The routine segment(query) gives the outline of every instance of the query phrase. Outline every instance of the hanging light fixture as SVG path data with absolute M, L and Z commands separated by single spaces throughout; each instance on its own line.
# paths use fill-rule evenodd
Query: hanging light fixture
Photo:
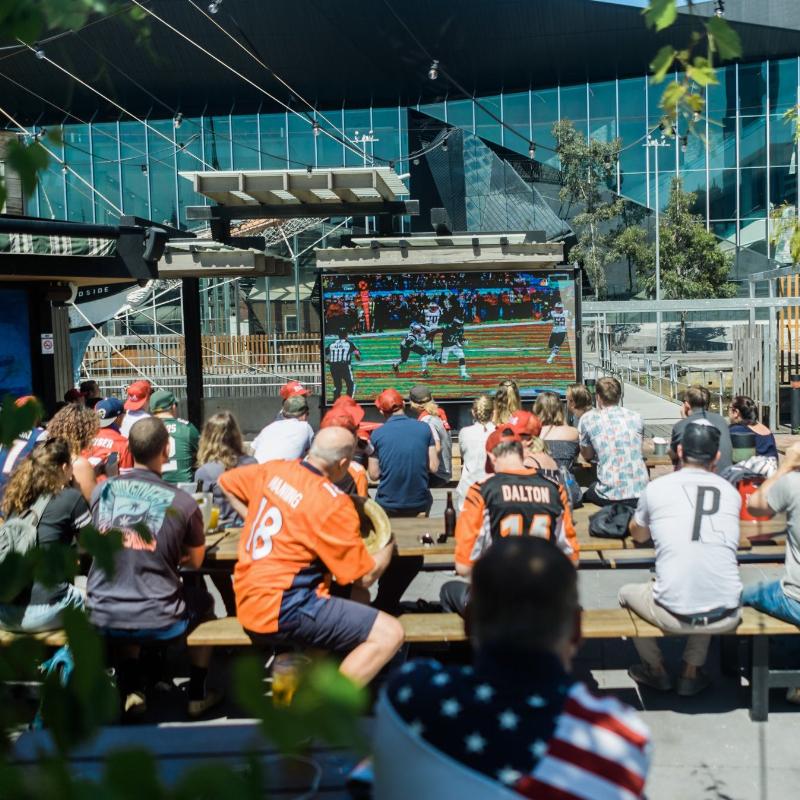
M 444 153 L 448 151 L 448 147 L 447 138 L 444 138 L 441 144 L 441 149 Z
M 68 170 L 68 166 L 66 162 L 67 161 L 63 161 L 61 166 L 62 172 L 65 176 L 67 174 Z
M 528 154 L 530 159 L 533 160 L 535 156 L 535 145 L 532 141 L 530 142 L 529 143 Z
M 686 153 L 688 146 L 688 135 L 684 135 L 680 137 L 680 144 L 681 152 Z
M 308 165 L 306 168 L 307 176 L 310 177 L 312 176 L 312 166 Z
M 149 174 L 148 173 L 148 164 L 144 163 L 140 165 L 141 172 L 145 175 Z
M 413 158 L 412 162 L 414 165 L 418 165 L 420 164 L 420 160 L 418 157 L 414 157 L 416 158 Z
M 434 58 L 428 71 L 428 76 L 429 80 L 434 81 L 438 79 L 439 73 L 439 61 Z
M 34 50 L 34 53 L 37 59 L 41 60 L 45 59 L 46 55 L 44 51 L 41 47 L 37 46 Z
M 174 128 L 177 129 L 182 125 L 183 119 L 183 114 L 179 111 L 175 116 L 173 120 Z
M 321 132 L 321 128 L 319 123 L 316 121 L 314 121 L 312 126 L 313 134 L 316 138 L 317 137 L 319 136 Z
M 208 11 L 212 14 L 217 14 L 221 5 L 223 0 L 212 0 L 208 6 Z

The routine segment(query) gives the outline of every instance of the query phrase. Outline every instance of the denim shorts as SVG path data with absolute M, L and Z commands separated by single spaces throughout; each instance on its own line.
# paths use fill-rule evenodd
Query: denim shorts
M 62 625 L 62 612 L 68 608 L 75 608 L 82 609 L 85 603 L 83 594 L 74 585 L 70 584 L 62 598 L 56 602 L 48 604 L 39 604 L 24 606 L 17 606 L 9 604 L 0 604 L 0 628 L 10 631 L 25 633 L 34 633 L 60 629 Z

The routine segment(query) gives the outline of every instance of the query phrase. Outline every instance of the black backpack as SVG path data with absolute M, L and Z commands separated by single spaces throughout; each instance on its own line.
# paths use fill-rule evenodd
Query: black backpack
M 624 503 L 613 503 L 604 507 L 589 517 L 589 532 L 591 536 L 599 538 L 624 539 L 628 534 L 628 526 L 634 514 L 634 509 Z

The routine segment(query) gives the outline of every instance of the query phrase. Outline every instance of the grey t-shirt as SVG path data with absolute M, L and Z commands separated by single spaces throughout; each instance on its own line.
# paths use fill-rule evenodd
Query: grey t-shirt
M 787 512 L 787 538 L 785 560 L 785 574 L 781 581 L 784 592 L 791 599 L 800 602 L 800 473 L 792 472 L 778 479 L 776 483 L 770 487 L 767 496 L 767 502 L 774 512 Z
M 720 457 L 717 467 L 717 473 L 732 465 L 732 447 L 728 423 L 720 414 L 709 411 L 700 411 L 693 413 L 687 417 L 675 423 L 672 430 L 670 449 L 677 454 L 677 446 L 681 441 L 683 431 L 688 424 L 703 418 L 720 431 L 720 442 L 719 447 Z
M 449 431 L 445 428 L 444 423 L 438 415 L 425 414 L 418 419 L 429 425 L 435 438 L 441 443 L 441 450 L 439 454 L 439 467 L 435 474 L 439 478 L 445 481 L 450 481 L 452 477 L 452 439 Z
M 185 548 L 203 546 L 205 539 L 202 514 L 195 500 L 187 493 L 165 482 L 156 474 L 146 469 L 137 468 L 101 484 L 94 490 L 91 501 L 92 516 L 95 526 L 102 532 L 116 529 L 122 531 L 124 548 L 115 555 L 115 572 L 110 578 L 94 561 L 88 575 L 87 598 L 91 621 L 95 626 L 129 630 L 165 628 L 182 619 L 186 612 L 179 566 Z M 152 535 L 149 542 L 135 529 L 143 524 Z
M 222 462 L 214 461 L 205 464 L 198 468 L 194 476 L 200 492 L 211 492 L 213 496 L 213 504 L 219 508 L 219 525 L 225 527 L 242 525 L 242 520 L 230 504 L 227 497 L 218 484 L 219 477 L 226 471 Z M 239 458 L 236 466 L 239 467 L 258 463 L 254 457 L 244 455 Z

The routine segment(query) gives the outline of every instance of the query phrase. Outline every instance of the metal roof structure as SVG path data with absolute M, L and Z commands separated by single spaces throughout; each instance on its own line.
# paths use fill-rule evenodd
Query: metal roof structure
M 563 243 L 535 241 L 536 237 L 527 232 L 503 234 L 457 234 L 438 236 L 433 233 L 405 237 L 353 238 L 353 247 L 325 248 L 316 250 L 317 268 L 321 270 L 351 271 L 356 272 L 373 270 L 382 272 L 445 271 L 463 272 L 526 267 L 530 269 L 548 269 L 563 263 Z
M 241 248 L 213 241 L 193 238 L 181 240 L 172 240 L 167 243 L 164 253 L 158 263 L 158 274 L 161 279 L 257 276 L 279 276 L 288 275 L 292 268 L 292 261 L 281 256 L 251 248 Z
M 298 0 L 261 3 L 250 0 L 224 0 L 211 21 L 202 2 L 199 9 L 178 0 L 153 0 L 146 5 L 184 35 L 253 82 L 249 84 L 152 17 L 146 21 L 146 48 L 132 46 L 144 25 L 134 23 L 116 10 L 79 31 L 50 36 L 43 46 L 48 57 L 139 116 L 171 117 L 173 108 L 190 115 L 284 111 L 255 87 L 259 86 L 302 111 L 304 105 L 235 43 L 244 42 L 299 94 L 321 109 L 361 108 L 438 102 L 456 92 L 444 78 L 432 82 L 426 77 L 432 56 L 471 94 L 478 96 L 643 75 L 662 44 L 684 47 L 700 22 L 683 13 L 669 30 L 659 33 L 645 28 L 639 7 L 591 0 L 390 0 Z M 15 41 L 0 41 L 5 46 L 2 73 L 22 87 L 0 77 L 4 108 L 26 124 L 58 124 L 64 120 L 61 112 L 46 106 L 23 86 L 80 116 L 98 121 L 119 119 L 119 111 Z M 797 55 L 800 50 L 796 0 L 728 0 L 728 19 L 742 38 L 743 62 Z M 751 8 L 747 14 L 736 13 L 745 4 Z
M 399 197 L 409 195 L 409 190 L 392 168 L 386 167 L 343 167 L 308 170 L 268 170 L 180 172 L 181 177 L 191 181 L 193 190 L 215 202 L 217 206 L 191 206 L 187 208 L 187 218 L 205 220 L 215 219 L 243 219 L 273 217 L 320 217 L 358 215 L 415 213 L 414 201 L 401 201 Z

